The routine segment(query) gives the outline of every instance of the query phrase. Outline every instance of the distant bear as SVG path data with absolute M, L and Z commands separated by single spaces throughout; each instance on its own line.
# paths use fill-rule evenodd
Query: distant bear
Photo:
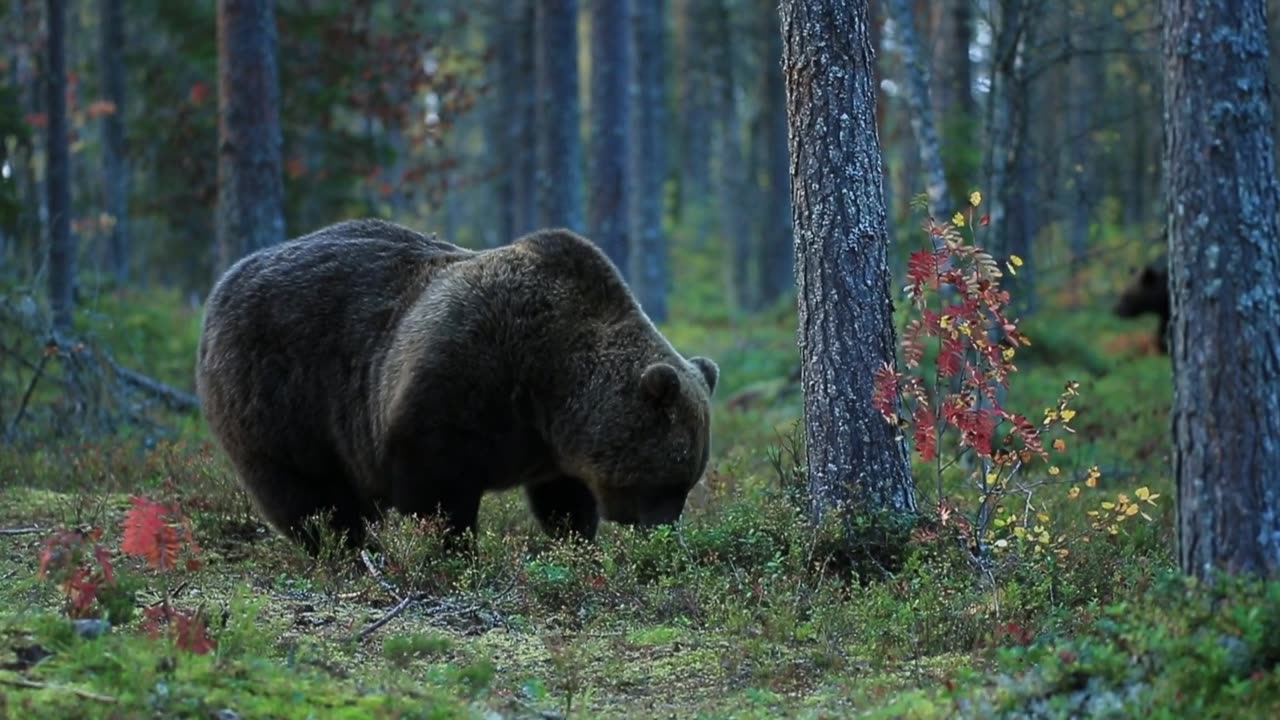
M 1167 354 L 1167 336 L 1170 313 L 1170 299 L 1168 285 L 1168 265 L 1166 257 L 1161 257 L 1144 267 L 1133 279 L 1121 295 L 1114 309 L 1115 314 L 1121 317 L 1133 317 L 1146 313 L 1156 313 L 1160 319 L 1156 339 L 1161 353 Z
M 303 519 L 327 508 L 353 545 L 364 542 L 364 522 L 388 508 L 424 516 L 439 513 L 454 532 L 475 528 L 482 494 L 522 486 L 532 511 L 547 534 L 594 537 L 600 517 L 624 524 L 654 525 L 675 522 L 709 461 L 711 398 L 720 372 L 713 360 L 681 356 L 643 313 L 615 266 L 592 242 L 564 229 L 541 230 L 500 249 L 470 251 L 386 221 L 346 221 L 248 255 L 225 272 L 208 297 L 195 378 L 204 416 L 260 512 L 277 530 L 316 551 L 315 539 L 300 531 Z

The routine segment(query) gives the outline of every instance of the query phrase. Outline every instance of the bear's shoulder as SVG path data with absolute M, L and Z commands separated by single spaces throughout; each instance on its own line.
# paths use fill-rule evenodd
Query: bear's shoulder
M 375 218 L 360 218 L 338 222 L 293 239 L 290 243 L 313 243 L 319 241 L 353 241 L 364 240 L 383 241 L 413 245 L 436 251 L 446 252 L 469 253 L 467 249 L 439 239 L 434 234 L 428 235 L 393 222 Z

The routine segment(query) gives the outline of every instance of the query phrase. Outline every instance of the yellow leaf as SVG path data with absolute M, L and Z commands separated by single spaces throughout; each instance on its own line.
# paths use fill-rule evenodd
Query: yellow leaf
M 1060 474 L 1060 469 L 1056 466 L 1050 466 L 1048 470 L 1049 474 L 1053 476 L 1056 476 Z
M 1066 558 L 1069 554 L 1069 550 L 1065 548 L 1060 548 L 1056 550 L 1057 555 L 1061 558 Z
M 1141 514 L 1148 522 L 1152 522 L 1153 518 L 1143 511 Z
M 965 227 L 965 220 L 963 215 L 961 212 L 957 211 L 952 219 L 953 224 L 958 227 Z
M 1016 537 L 1021 538 L 1025 537 L 1027 533 L 1026 528 L 1018 526 L 1013 529 L 1013 533 Z
M 1079 496 L 1081 491 L 1078 486 L 1073 486 L 1068 493 L 1068 497 L 1071 499 L 1075 499 Z
M 1126 516 L 1132 516 L 1139 513 L 1139 507 L 1135 504 L 1131 504 L 1126 507 L 1125 512 Z
M 1110 501 L 1105 501 L 1101 503 L 1101 507 L 1106 510 L 1110 510 L 1116 507 L 1115 503 L 1109 502 Z
M 1002 357 L 1006 362 L 1011 360 L 1014 356 L 1015 352 L 1014 348 L 1010 347 L 1002 350 Z
M 1151 495 L 1149 488 L 1146 485 L 1135 490 L 1135 496 L 1140 500 L 1147 500 Z
M 982 197 L 980 192 L 976 190 L 970 193 L 969 200 L 970 204 L 975 207 L 979 206 L 981 202 Z
M 1050 536 L 1047 531 L 1040 534 L 1037 539 L 1041 544 L 1048 544 L 1050 541 Z
M 1037 513 L 1037 518 L 1040 522 L 1045 523 L 1049 522 L 1050 518 L 1048 514 L 1042 513 Z
M 1120 493 L 1117 496 L 1117 500 L 1120 505 L 1127 505 L 1130 501 L 1127 495 L 1128 494 Z
M 1008 541 L 1005 539 L 999 539 L 994 543 L 997 548 L 1006 548 L 1008 545 Z
M 939 325 L 941 329 L 948 330 L 953 326 L 954 320 L 955 319 L 951 316 L 943 314 L 939 319 Z
M 1010 255 L 1010 262 L 1015 266 L 1020 268 L 1023 264 L 1023 260 L 1017 255 Z
M 1075 416 L 1077 414 L 1076 411 L 1067 409 L 1062 410 L 1060 415 L 1064 423 L 1065 422 L 1070 422 Z
M 1145 501 L 1154 506 L 1157 504 L 1153 501 L 1161 496 L 1160 494 L 1156 493 L 1150 495 Z
M 1058 437 L 1053 443 L 1053 447 L 1056 451 L 1060 452 L 1064 452 L 1066 449 L 1066 445 L 1064 440 Z
M 1097 484 L 1097 480 L 1096 476 L 1090 475 L 1085 482 L 1086 486 L 1090 488 L 1096 488 Z

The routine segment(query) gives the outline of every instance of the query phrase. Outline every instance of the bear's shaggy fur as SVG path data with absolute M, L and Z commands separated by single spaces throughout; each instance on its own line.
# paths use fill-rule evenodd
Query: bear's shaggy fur
M 1136 274 L 1119 298 L 1114 308 L 1114 313 L 1120 317 L 1135 317 L 1145 313 L 1155 313 L 1159 318 L 1157 341 L 1160 352 L 1166 355 L 1168 351 L 1168 330 L 1170 315 L 1170 297 L 1168 283 L 1168 263 L 1166 257 L 1161 257 L 1146 266 Z
M 439 513 L 452 531 L 474 529 L 481 497 L 487 492 L 523 486 L 532 511 L 548 534 L 594 537 L 600 517 L 625 524 L 662 524 L 678 520 L 687 495 L 706 469 L 710 439 L 710 399 L 718 378 L 717 364 L 703 357 L 683 358 L 642 312 L 614 265 L 593 243 L 567 230 L 543 230 L 491 251 L 470 251 L 385 221 L 346 221 L 246 256 L 226 272 L 209 295 L 197 363 L 197 388 L 207 422 L 257 507 L 271 525 L 315 551 L 315 538 L 301 531 L 304 518 L 330 509 L 333 523 L 354 545 L 364 541 L 364 521 L 389 508 L 425 516 Z

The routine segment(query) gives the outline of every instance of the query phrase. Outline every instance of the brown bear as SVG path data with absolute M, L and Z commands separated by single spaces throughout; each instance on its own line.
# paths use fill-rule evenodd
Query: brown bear
M 1167 258 L 1161 257 L 1146 266 L 1138 272 L 1119 298 L 1114 308 L 1114 312 L 1117 316 L 1126 318 L 1139 316 L 1145 313 L 1154 313 L 1159 317 L 1159 321 L 1156 339 L 1159 350 L 1163 355 L 1168 353 L 1167 338 L 1170 314 L 1170 298 L 1168 284 L 1168 267 Z
M 357 220 L 340 223 L 245 256 L 222 276 L 208 296 L 195 377 L 204 417 L 260 512 L 277 530 L 316 551 L 316 539 L 301 530 L 304 519 L 325 509 L 353 546 L 364 542 L 364 522 L 389 508 L 422 516 L 439 514 L 452 531 L 474 530 L 483 493 L 523 486 L 531 510 L 549 535 L 594 537 L 600 517 L 624 524 L 654 525 L 675 522 L 708 463 L 712 396 L 720 371 L 710 358 L 681 356 L 650 321 L 611 262 L 591 241 L 564 229 L 544 229 L 499 248 L 473 252 L 382 220 Z

